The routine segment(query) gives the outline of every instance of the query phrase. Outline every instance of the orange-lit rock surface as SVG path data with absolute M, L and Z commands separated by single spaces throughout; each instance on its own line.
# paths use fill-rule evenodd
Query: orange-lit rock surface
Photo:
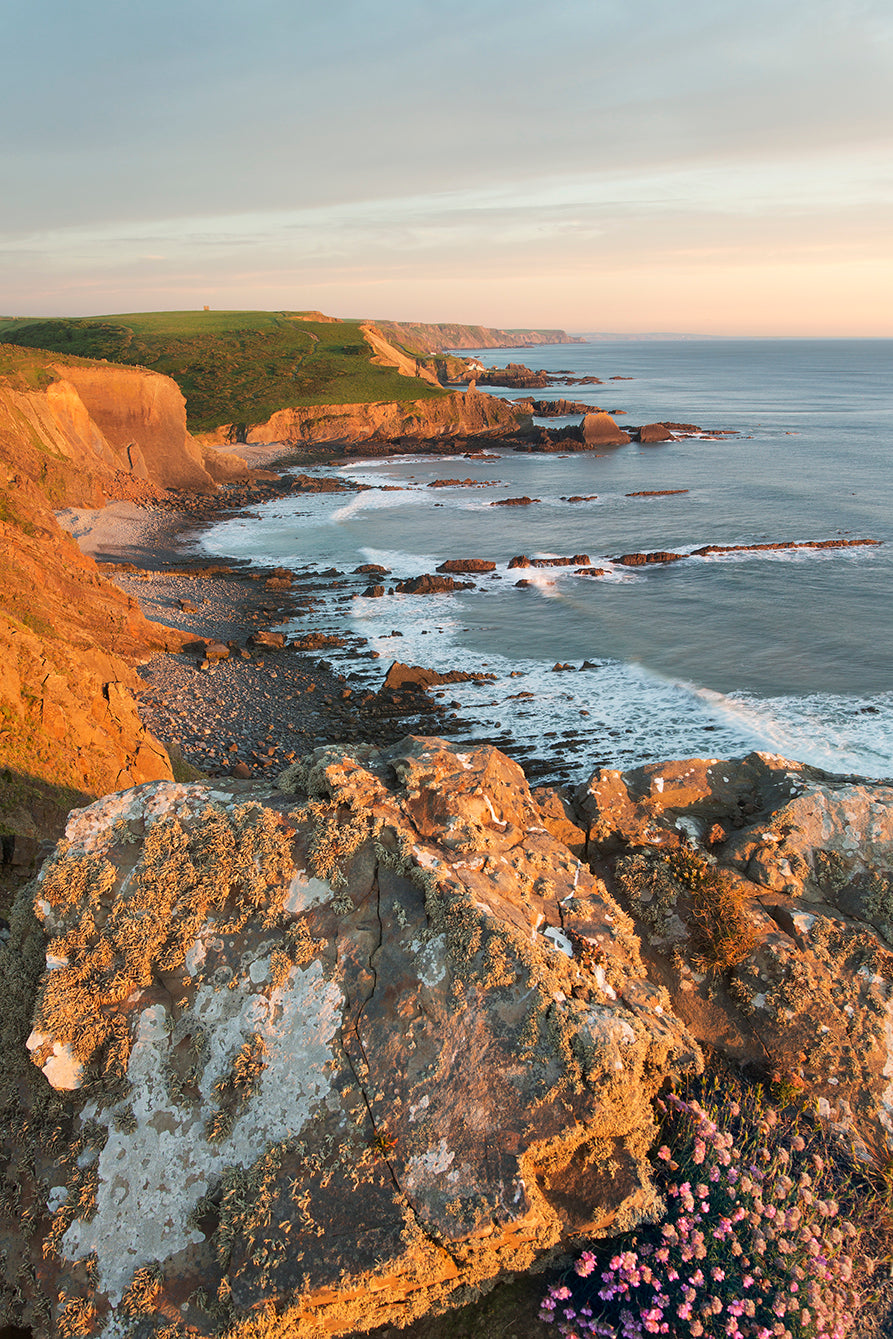
M 34 836 L 34 796 L 56 797 L 56 808 L 62 812 L 79 796 L 99 794 L 150 779 L 171 778 L 170 764 L 162 745 L 142 726 L 131 693 L 138 683 L 132 662 L 153 648 L 179 646 L 181 635 L 147 621 L 133 600 L 102 578 L 96 565 L 59 526 L 52 512 L 67 506 L 100 507 L 110 496 L 154 503 L 162 494 L 153 471 L 161 458 L 165 432 L 173 455 L 184 445 L 185 422 L 179 390 L 165 379 L 131 369 L 94 368 L 71 359 L 57 369 L 37 362 L 40 356 L 29 350 L 0 380 L 0 764 L 5 769 L 0 806 L 0 819 L 6 831 Z M 121 435 L 116 439 L 100 403 L 102 378 L 106 379 L 107 405 L 116 405 Z
M 283 409 L 273 414 L 265 423 L 252 427 L 247 436 L 247 442 L 279 441 L 291 444 L 336 442 L 355 443 L 405 439 L 427 440 L 450 437 L 516 431 L 520 418 L 508 401 L 471 391 L 407 403 L 377 402 L 365 404 L 327 405 Z M 212 433 L 201 434 L 201 441 L 213 445 L 229 442 L 231 429 L 226 426 Z
M 654 1132 L 650 1100 L 664 1077 L 699 1065 L 698 1049 L 670 1011 L 667 992 L 647 980 L 632 924 L 600 883 L 547 831 L 520 769 L 491 747 L 458 754 L 438 739 L 408 739 L 389 749 L 319 749 L 280 778 L 281 789 L 231 782 L 187 786 L 157 783 L 112 796 L 70 816 L 65 843 L 17 911 L 4 969 L 15 979 L 19 1035 L 5 1092 L 7 1110 L 30 1091 L 29 1136 L 12 1151 L 18 1214 L 26 1201 L 40 1231 L 18 1241 L 11 1257 L 36 1275 L 26 1316 L 38 1334 L 58 1332 L 68 1298 L 93 1310 L 96 1331 L 112 1335 L 138 1304 L 156 1326 L 177 1320 L 188 1334 L 249 1333 L 262 1314 L 270 1335 L 342 1334 L 441 1308 L 583 1233 L 610 1234 L 658 1211 L 645 1156 Z
M 576 808 L 587 834 L 587 855 L 644 936 L 654 978 L 670 988 L 674 1009 L 700 1040 L 767 1071 L 808 1097 L 813 1108 L 865 1151 L 888 1159 L 893 1141 L 893 784 L 833 776 L 770 754 L 754 753 L 740 760 L 693 759 L 641 767 L 627 773 L 603 769 L 576 791 Z

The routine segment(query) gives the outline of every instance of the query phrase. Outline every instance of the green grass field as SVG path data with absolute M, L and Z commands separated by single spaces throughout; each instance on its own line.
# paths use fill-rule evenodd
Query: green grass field
M 229 423 L 245 427 L 263 422 L 277 409 L 335 403 L 401 402 L 436 397 L 444 393 L 422 380 L 401 376 L 395 369 L 374 366 L 358 321 L 331 321 L 315 319 L 320 313 L 194 311 L 136 313 L 83 318 L 0 318 L 0 343 L 147 367 L 173 377 L 186 397 L 189 429 L 201 433 Z

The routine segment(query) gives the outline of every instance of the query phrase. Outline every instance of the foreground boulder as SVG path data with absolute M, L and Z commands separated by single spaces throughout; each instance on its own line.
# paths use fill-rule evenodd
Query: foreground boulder
M 887 1162 L 893 1145 L 893 784 L 838 777 L 768 754 L 756 753 L 736 762 L 698 759 L 642 767 L 629 772 L 601 770 L 575 793 L 577 821 L 587 834 L 586 854 L 635 923 L 645 943 L 653 977 L 670 988 L 674 1010 L 701 1041 L 773 1074 L 789 1093 L 798 1093 L 863 1153 Z
M 71 814 L 66 841 L 13 913 L 10 943 L 0 954 L 5 1069 L 0 1080 L 7 1169 L 1 1222 L 9 1283 L 0 1287 L 0 1320 L 31 1325 L 35 1334 L 337 1335 L 447 1307 L 580 1235 L 609 1234 L 653 1217 L 659 1208 L 645 1158 L 654 1131 L 650 1101 L 666 1076 L 699 1065 L 698 1048 L 670 1010 L 667 991 L 648 982 L 631 922 L 603 886 L 548 829 L 565 816 L 541 811 L 519 768 L 491 747 L 456 755 L 442 740 L 410 738 L 389 749 L 320 749 L 280 777 L 280 789 L 235 783 L 145 785 Z

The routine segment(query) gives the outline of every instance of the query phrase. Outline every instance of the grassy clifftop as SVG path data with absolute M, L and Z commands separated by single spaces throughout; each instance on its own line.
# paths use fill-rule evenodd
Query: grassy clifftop
M 474 349 L 495 347 L 520 348 L 546 344 L 568 344 L 585 342 L 582 338 L 571 336 L 561 329 L 501 329 L 470 325 L 399 322 L 378 319 L 375 323 L 391 342 L 415 354 L 434 354 L 455 349 Z
M 357 321 L 335 321 L 316 312 L 195 311 L 137 313 L 80 318 L 0 318 L 0 342 L 146 367 L 174 378 L 186 398 L 189 429 L 194 432 L 210 431 L 224 424 L 263 423 L 278 409 L 318 405 L 419 400 L 442 394 L 432 385 L 373 362 L 374 353 Z

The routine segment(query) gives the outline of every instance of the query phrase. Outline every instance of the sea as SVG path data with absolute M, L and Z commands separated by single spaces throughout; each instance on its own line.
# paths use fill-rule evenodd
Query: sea
M 446 559 L 475 557 L 496 561 L 495 573 L 468 578 L 474 589 L 445 595 L 364 597 L 359 577 L 296 627 L 365 638 L 379 659 L 357 659 L 352 651 L 326 653 L 341 671 L 374 689 L 393 659 L 442 671 L 458 669 L 496 676 L 482 683 L 448 685 L 439 694 L 467 725 L 467 738 L 498 739 L 507 752 L 536 755 L 544 780 L 579 782 L 596 770 L 690 757 L 728 758 L 760 749 L 837 773 L 879 778 L 893 776 L 893 340 L 592 339 L 579 344 L 471 351 L 486 368 L 515 360 L 559 377 L 547 391 L 493 391 L 507 398 L 567 398 L 608 410 L 621 425 L 668 421 L 699 425 L 703 432 L 657 445 L 626 445 L 594 453 L 526 454 L 493 446 L 493 460 L 413 455 L 364 459 L 305 472 L 335 475 L 372 486 L 362 493 L 302 495 L 276 500 L 214 525 L 200 540 L 206 553 L 319 571 L 379 563 L 391 569 L 385 585 L 433 570 Z M 879 539 L 879 546 L 733 553 L 629 569 L 611 560 L 633 551 L 667 550 L 688 555 L 701 546 L 831 540 Z M 586 556 L 606 574 L 592 578 L 568 568 L 510 569 L 512 556 Z M 482 486 L 428 487 L 443 478 L 471 479 Z M 527 495 L 530 506 L 493 507 L 494 500 Z M 552 428 L 580 419 L 540 420 Z M 573 383 L 582 377 L 600 377 L 601 385 Z

